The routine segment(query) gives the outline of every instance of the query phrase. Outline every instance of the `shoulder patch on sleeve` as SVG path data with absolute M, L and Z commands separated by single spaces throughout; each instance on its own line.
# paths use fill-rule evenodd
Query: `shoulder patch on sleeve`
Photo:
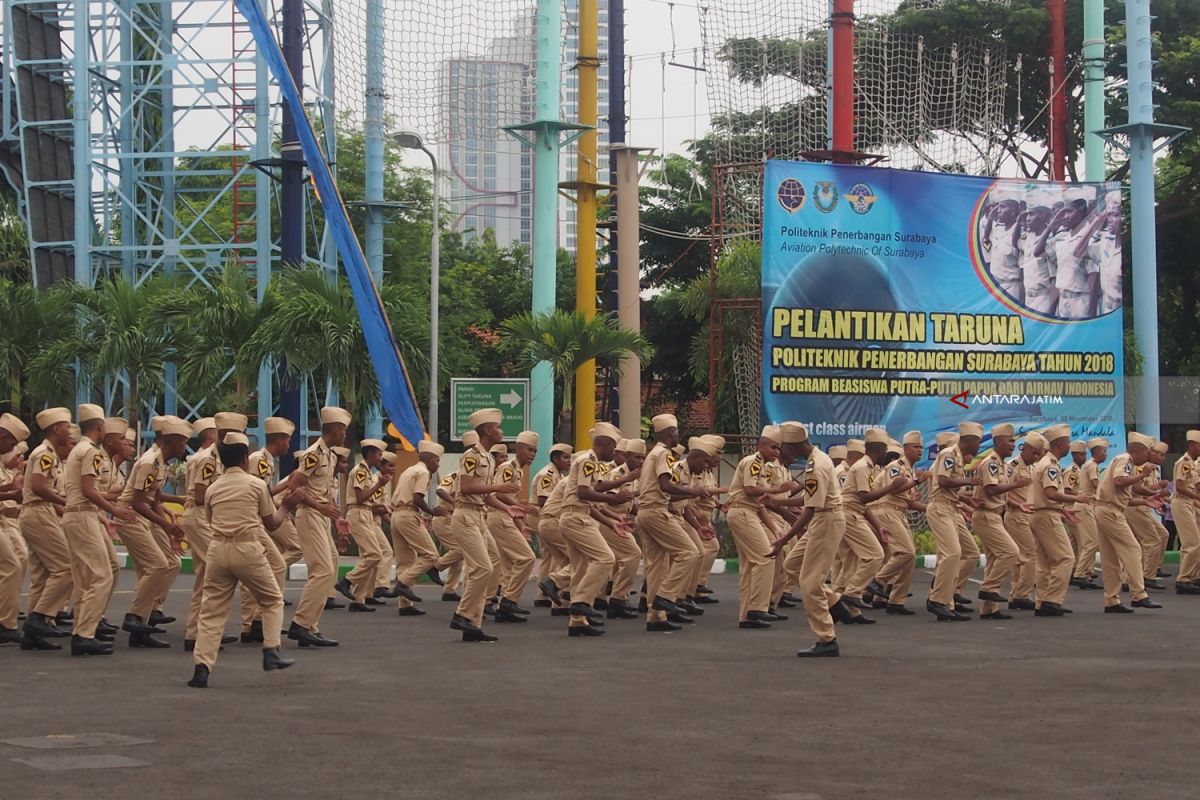
M 673 468 L 678 460 L 676 456 L 672 452 L 668 452 L 666 456 L 666 460 L 667 466 Z
M 755 461 L 750 464 L 749 470 L 751 475 L 756 477 L 760 475 L 762 471 L 762 466 L 759 462 Z
M 40 457 L 38 462 L 38 466 L 41 471 L 48 474 L 52 469 L 54 464 L 54 457 L 44 452 Z
M 257 471 L 259 475 L 264 477 L 269 475 L 271 468 L 266 458 L 261 458 L 258 462 Z
M 990 461 L 988 465 L 988 470 L 990 475 L 994 476 L 998 476 L 1000 470 L 999 465 L 994 461 Z
M 889 477 L 893 479 L 900 476 L 901 472 L 901 468 L 897 465 L 893 465 L 889 467 L 888 473 Z
M 848 473 L 843 470 L 838 476 L 839 485 L 844 487 L 847 481 Z
M 948 470 L 953 469 L 955 465 L 955 461 L 953 456 L 949 456 L 944 457 L 942 463 L 943 468 Z
M 320 456 L 314 451 L 310 451 L 304 455 L 302 463 L 303 468 L 307 470 L 315 469 L 320 464 Z
M 540 483 L 541 488 L 546 489 L 551 488 L 553 480 L 549 474 L 542 476 Z
M 153 473 L 149 473 L 143 482 L 142 491 L 148 491 L 152 490 L 156 481 L 156 475 Z
M 511 482 L 515 475 L 514 469 L 511 464 L 505 464 L 503 467 L 501 472 L 502 482 Z
M 93 470 L 98 472 L 102 469 L 103 461 L 103 457 L 100 452 L 96 452 L 93 456 Z
M 589 460 L 583 463 L 581 468 L 584 475 L 589 476 L 589 477 L 595 474 L 597 466 L 597 462 Z
M 212 478 L 216 471 L 215 465 L 210 458 L 203 466 L 201 470 L 201 480 L 208 480 Z
M 478 461 L 476 456 L 472 455 L 466 455 L 462 460 L 461 464 L 464 472 L 468 474 L 474 474 L 478 466 Z
M 819 482 L 815 476 L 806 478 L 804 482 L 804 489 L 808 495 L 814 495 L 819 486 Z
M 1056 466 L 1051 466 L 1047 468 L 1046 475 L 1052 480 L 1056 480 L 1059 475 L 1059 470 Z

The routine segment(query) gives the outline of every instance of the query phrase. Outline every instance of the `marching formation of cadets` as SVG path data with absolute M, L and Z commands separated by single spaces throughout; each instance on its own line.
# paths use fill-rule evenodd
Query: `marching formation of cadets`
M 681 447 L 678 421 L 667 413 L 652 418 L 654 443 L 623 439 L 618 428 L 602 421 L 592 429 L 589 451 L 555 443 L 547 466 L 524 482 L 539 447 L 538 434 L 524 431 L 508 449 L 497 408 L 474 413 L 458 471 L 439 477 L 440 444 L 423 440 L 414 465 L 395 476 L 397 458 L 382 440 L 362 440 L 355 466 L 345 445 L 350 413 L 331 406 L 321 410 L 321 436 L 297 455 L 297 469 L 277 481 L 277 460 L 287 453 L 296 426 L 285 418 L 267 418 L 263 447 L 251 453 L 244 414 L 225 412 L 190 423 L 171 415 L 153 418 L 154 444 L 138 458 L 129 424 L 85 403 L 76 412 L 50 407 L 35 416 L 44 440 L 28 452 L 29 427 L 11 413 L 0 416 L 0 641 L 27 651 L 61 650 L 67 635 L 72 656 L 109 655 L 122 631 L 133 648 L 167 648 L 163 602 L 180 569 L 180 541 L 189 543 L 195 575 L 183 640 L 195 663 L 191 686 L 205 687 L 223 644 L 261 644 L 264 671 L 292 666 L 279 652 L 283 636 L 303 647 L 335 647 L 321 631 L 322 613 L 348 599 L 350 612 L 370 612 L 396 597 L 399 616 L 424 616 L 414 587 L 423 575 L 442 587 L 442 599 L 458 603 L 449 623 L 468 642 L 496 641 L 483 622 L 523 623 L 531 612 L 521 604 L 532 578 L 539 594 L 533 604 L 565 618 L 569 637 L 603 637 L 606 621 L 644 618 L 647 632 L 673 632 L 693 624 L 715 598 L 704 584 L 720 549 L 714 521 L 724 511 L 739 560 L 739 628 L 760 631 L 788 618 L 780 611 L 800 604 L 818 642 L 799 656 L 837 656 L 836 624 L 874 624 L 866 609 L 906 616 L 916 558 L 907 512 L 924 511 L 936 543 L 938 563 L 925 608 L 940 621 L 967 621 L 976 610 L 965 592 L 982 548 L 987 559 L 977 597 L 981 619 L 1008 620 L 1012 610 L 1059 618 L 1070 586 L 1101 592 L 1105 614 L 1162 608 L 1146 591 L 1160 588 L 1167 533 L 1154 512 L 1170 502 L 1182 548 L 1177 594 L 1200 594 L 1199 430 L 1187 431 L 1187 451 L 1175 464 L 1173 491 L 1158 471 L 1168 450 L 1164 443 L 1131 431 L 1125 452 L 1109 461 L 1107 440 L 1071 441 L 1067 424 L 1026 434 L 1019 448 L 1013 425 L 993 426 L 989 452 L 978 457 L 984 429 L 971 421 L 938 436 L 931 469 L 917 470 L 927 446 L 916 430 L 895 441 L 881 427 L 823 453 L 796 421 L 764 428 L 752 454 L 740 460 L 727 487 L 717 485 L 724 438 L 698 435 Z M 108 621 L 119 564 L 114 537 L 126 547 L 137 579 L 131 600 L 118 625 Z M 285 630 L 283 586 L 289 566 L 303 559 L 308 569 L 303 591 Z M 336 539 L 352 536 L 360 554 L 354 570 L 339 580 Z M 241 637 L 223 635 L 233 596 L 240 585 Z M 166 494 L 170 462 L 186 460 L 182 496 Z M 21 589 L 29 573 L 28 613 L 20 623 Z M 166 510 L 166 502 L 183 506 L 182 516 Z

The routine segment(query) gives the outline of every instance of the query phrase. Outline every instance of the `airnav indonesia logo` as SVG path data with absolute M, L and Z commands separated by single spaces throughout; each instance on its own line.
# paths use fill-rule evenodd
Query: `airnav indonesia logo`
M 781 182 L 777 190 L 777 198 L 782 208 L 790 214 L 800 211 L 805 204 L 807 197 L 802 182 L 789 177 Z
M 835 183 L 832 181 L 819 181 L 815 183 L 813 194 L 813 201 L 816 208 L 822 213 L 829 214 L 838 206 L 839 197 Z
M 869 212 L 878 199 L 873 193 L 871 187 L 865 183 L 860 182 L 853 185 L 844 197 L 847 201 L 854 212 L 858 214 L 863 215 Z

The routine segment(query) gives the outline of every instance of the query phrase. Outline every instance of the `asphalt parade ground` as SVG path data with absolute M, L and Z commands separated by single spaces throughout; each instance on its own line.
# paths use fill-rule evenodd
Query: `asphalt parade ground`
M 1166 608 L 1121 616 L 1101 614 L 1101 592 L 1071 589 L 1065 618 L 1037 618 L 1023 611 L 1011 622 L 940 623 L 924 612 L 903 618 L 876 613 L 878 625 L 839 627 L 840 659 L 797 659 L 793 653 L 814 641 L 799 607 L 769 631 L 736 628 L 736 576 L 712 576 L 719 602 L 679 634 L 647 634 L 642 621 L 609 621 L 606 638 L 568 639 L 565 621 L 537 608 L 526 625 L 487 625 L 500 642 L 466 645 L 447 625 L 454 606 L 441 602 L 436 587 L 420 586 L 428 616 L 399 618 L 391 604 L 370 615 L 327 610 L 321 628 L 342 646 L 323 650 L 283 647 L 295 668 L 264 674 L 257 645 L 227 645 L 206 690 L 189 689 L 192 660 L 182 649 L 183 622 L 192 576 L 179 577 L 168 603 L 171 650 L 131 650 L 120 637 L 114 656 L 81 658 L 0 647 L 0 797 L 27 800 L 47 798 L 360 798 L 532 800 L 718 799 L 813 800 L 967 800 L 974 798 L 1152 799 L 1196 797 L 1200 697 L 1190 689 L 1199 659 L 1200 598 L 1153 592 Z M 120 620 L 133 576 L 125 571 L 108 618 Z M 910 608 L 922 609 L 930 576 L 919 571 Z M 286 595 L 295 601 L 301 585 L 293 582 Z M 227 631 L 236 634 L 236 608 Z

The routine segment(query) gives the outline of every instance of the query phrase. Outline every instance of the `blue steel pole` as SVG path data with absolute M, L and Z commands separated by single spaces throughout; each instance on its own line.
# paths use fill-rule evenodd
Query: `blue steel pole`
M 364 253 L 370 273 L 377 287 L 383 283 L 383 181 L 384 159 L 383 123 L 384 75 L 384 17 L 383 0 L 366 0 L 366 16 L 365 157 L 365 201 Z M 382 420 L 378 405 L 374 405 L 366 412 L 365 431 L 368 438 L 379 438 L 382 433 Z

